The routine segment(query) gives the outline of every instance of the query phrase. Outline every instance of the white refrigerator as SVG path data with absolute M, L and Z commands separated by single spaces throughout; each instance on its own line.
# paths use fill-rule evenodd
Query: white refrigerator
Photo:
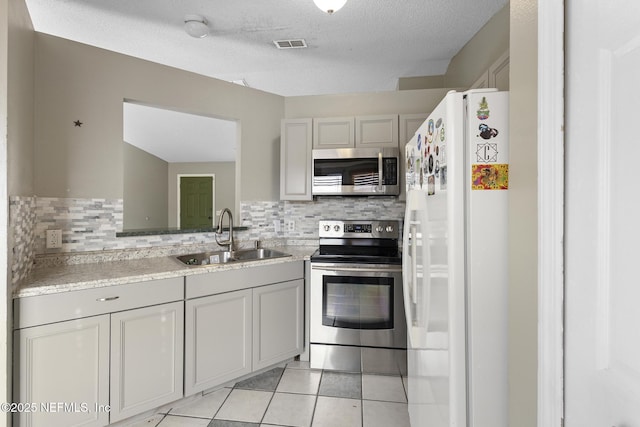
M 405 146 L 407 198 L 403 238 L 403 280 L 408 342 L 408 403 L 411 427 L 507 427 L 507 325 L 508 242 L 507 238 L 508 166 L 508 93 L 489 88 L 464 92 L 449 92 Z

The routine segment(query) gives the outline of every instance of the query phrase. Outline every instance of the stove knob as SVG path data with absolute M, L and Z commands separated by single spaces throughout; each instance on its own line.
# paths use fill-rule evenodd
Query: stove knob
M 390 233 L 393 232 L 394 229 L 393 226 L 389 225 L 386 227 L 386 231 Z
M 377 226 L 376 229 L 377 233 L 378 231 L 379 233 L 384 231 L 384 228 L 381 226 Z
M 339 225 L 335 225 L 334 227 L 334 231 L 337 232 L 341 231 L 340 230 L 340 226 Z
M 328 231 L 327 232 L 330 230 L 330 226 L 328 225 L 324 225 L 324 231 Z

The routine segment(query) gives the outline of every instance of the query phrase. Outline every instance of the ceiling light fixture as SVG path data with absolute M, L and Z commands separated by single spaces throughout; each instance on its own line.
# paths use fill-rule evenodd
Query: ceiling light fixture
M 186 15 L 184 19 L 185 27 L 185 31 L 191 36 L 195 38 L 202 38 L 206 37 L 209 33 L 209 29 L 207 25 L 205 18 L 199 15 Z
M 345 4 L 347 0 L 313 0 L 317 7 L 323 11 L 331 15 L 332 14 L 342 8 Z

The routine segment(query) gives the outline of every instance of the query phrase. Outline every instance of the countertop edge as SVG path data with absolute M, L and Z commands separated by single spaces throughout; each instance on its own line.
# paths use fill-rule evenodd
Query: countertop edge
M 114 261 L 89 264 L 70 265 L 39 269 L 25 280 L 14 292 L 13 299 L 75 291 L 154 280 L 179 277 L 244 268 L 248 266 L 256 266 L 309 260 L 311 255 L 318 247 L 282 246 L 277 248 L 291 256 L 261 260 L 241 261 L 226 264 L 192 267 L 182 266 L 171 256 L 167 256 L 134 260 Z M 131 274 L 126 273 L 131 270 Z

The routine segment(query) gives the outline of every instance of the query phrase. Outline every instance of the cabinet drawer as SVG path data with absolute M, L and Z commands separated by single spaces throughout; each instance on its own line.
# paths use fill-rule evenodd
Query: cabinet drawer
M 303 261 L 291 261 L 273 264 L 247 267 L 239 269 L 235 269 L 190 276 L 186 276 L 186 290 L 185 288 L 186 299 L 194 298 L 244 289 L 252 288 L 264 285 L 283 282 L 303 278 L 304 276 Z
M 184 299 L 184 277 L 173 278 L 147 281 L 115 286 L 111 286 L 14 299 L 14 329 L 22 328 L 44 324 L 114 312 L 180 300 Z

